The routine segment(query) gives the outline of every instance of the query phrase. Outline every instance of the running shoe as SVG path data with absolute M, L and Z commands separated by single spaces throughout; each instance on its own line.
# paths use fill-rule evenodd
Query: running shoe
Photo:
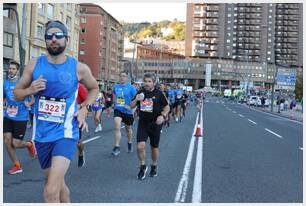
M 78 167 L 84 167 L 85 165 L 85 152 L 83 152 L 83 155 L 79 155 L 78 158 Z
M 35 146 L 35 143 L 31 140 L 28 142 L 31 144 L 28 148 L 27 146 L 28 152 L 30 157 L 35 157 L 36 153 L 37 154 Z
M 99 132 L 99 126 L 97 126 L 94 132 L 96 133 Z
M 156 177 L 157 175 L 157 166 L 155 165 L 151 165 L 151 169 L 149 175 L 151 177 Z
M 139 180 L 141 180 L 145 179 L 146 173 L 148 169 L 149 168 L 145 165 L 141 165 L 140 168 L 140 170 L 137 176 Z
M 132 143 L 128 143 L 128 153 L 132 153 L 133 151 Z
M 120 148 L 116 146 L 115 146 L 112 151 L 112 155 L 117 156 L 120 154 Z
M 21 167 L 21 166 L 14 165 L 8 172 L 9 174 L 13 175 L 18 173 L 22 173 L 23 171 Z

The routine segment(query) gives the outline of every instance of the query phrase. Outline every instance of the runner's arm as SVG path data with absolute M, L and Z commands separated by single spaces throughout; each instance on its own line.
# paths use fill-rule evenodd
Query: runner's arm
M 87 90 L 88 91 L 86 100 L 82 103 L 82 105 L 86 105 L 91 104 L 94 102 L 99 91 L 99 88 L 97 82 L 93 76 L 88 66 L 84 64 L 80 63 L 78 63 L 77 74 L 78 72 L 78 78 L 80 82 L 84 85 Z
M 37 92 L 44 89 L 38 89 L 33 87 L 36 87 L 40 85 L 33 85 L 31 84 L 32 78 L 32 73 L 34 69 L 34 67 L 36 63 L 36 59 L 31 59 L 28 64 L 25 68 L 23 72 L 22 76 L 19 82 L 16 86 L 14 90 L 14 97 L 16 101 L 20 101 L 24 100 L 27 96 L 32 94 L 36 91 Z

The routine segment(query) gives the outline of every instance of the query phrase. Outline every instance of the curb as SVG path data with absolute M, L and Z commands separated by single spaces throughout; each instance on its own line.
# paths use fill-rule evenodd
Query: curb
M 282 115 L 278 113 L 268 111 L 264 110 L 264 111 L 259 109 L 255 107 L 253 108 L 252 106 L 253 109 L 259 111 L 267 113 L 281 117 L 286 118 L 290 120 L 293 120 L 303 123 L 303 120 L 298 119 L 293 117 L 294 118 L 287 117 L 289 116 Z M 247 105 L 244 106 L 249 107 Z

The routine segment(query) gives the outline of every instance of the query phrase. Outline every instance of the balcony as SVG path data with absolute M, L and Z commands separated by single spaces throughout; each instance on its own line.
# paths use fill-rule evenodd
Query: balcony
M 208 12 L 206 15 L 206 17 L 211 18 L 218 18 L 219 16 L 218 12 Z
M 204 27 L 205 30 L 210 31 L 218 31 L 219 30 L 218 26 L 211 26 L 213 25 Z
M 218 19 L 205 19 L 204 23 L 207 24 L 218 24 Z
M 288 7 L 288 9 L 301 9 L 299 8 L 303 5 L 297 4 L 291 3 L 293 4 L 289 4 Z
M 209 11 L 219 11 L 219 6 L 206 6 L 206 10 Z

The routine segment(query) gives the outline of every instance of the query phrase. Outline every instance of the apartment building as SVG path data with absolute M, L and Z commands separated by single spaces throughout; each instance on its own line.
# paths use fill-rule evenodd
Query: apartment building
M 302 16 L 303 12 L 302 4 L 298 4 L 294 3 L 290 4 L 250 3 L 226 4 L 220 4 L 188 3 L 187 8 L 186 39 L 186 56 L 191 57 L 233 59 L 239 61 L 276 63 L 283 65 L 290 65 L 296 67 L 302 67 L 302 39 L 303 33 L 302 28 L 303 20 Z
M 81 30 L 79 38 L 80 38 L 79 53 L 79 60 L 87 64 L 91 69 L 94 76 L 102 87 L 107 84 L 114 83 L 119 80 L 119 72 L 121 68 L 119 62 L 123 57 L 123 29 L 121 24 L 101 7 L 95 4 L 80 4 L 80 24 Z
M 303 31 L 302 27 L 303 21 L 303 11 L 302 4 L 290 3 L 285 4 L 261 3 L 215 4 L 195 3 L 187 3 L 186 39 L 186 56 L 191 58 L 218 59 L 225 61 L 232 60 L 232 73 L 236 73 L 241 76 L 241 74 L 249 76 L 251 80 L 257 75 L 262 77 L 255 80 L 264 84 L 268 83 L 270 88 L 274 80 L 276 71 L 280 67 L 286 67 L 294 73 L 302 69 L 303 41 Z M 221 77 L 227 82 L 230 88 L 234 80 L 229 72 L 221 73 Z M 262 73 L 258 75 L 256 70 L 252 67 L 251 63 L 258 63 L 258 68 L 262 68 Z M 241 78 L 240 83 L 246 82 Z

